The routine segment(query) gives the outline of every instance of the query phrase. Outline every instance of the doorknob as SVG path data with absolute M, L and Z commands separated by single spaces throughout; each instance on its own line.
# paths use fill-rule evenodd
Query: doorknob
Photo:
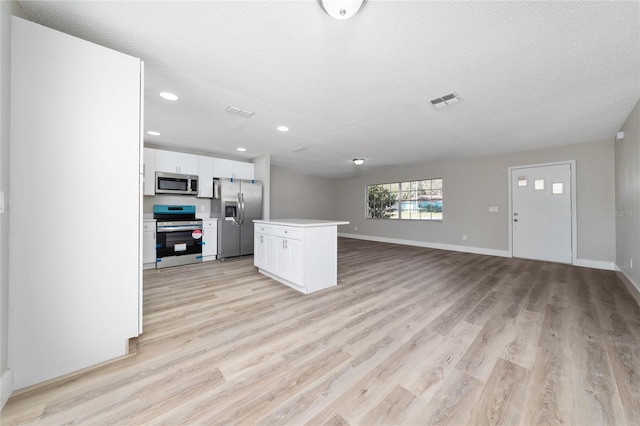
M 513 213 L 514 216 L 518 216 L 518 213 L 516 212 Z
M 515 219 L 512 221 L 517 222 L 518 222 L 518 219 Z

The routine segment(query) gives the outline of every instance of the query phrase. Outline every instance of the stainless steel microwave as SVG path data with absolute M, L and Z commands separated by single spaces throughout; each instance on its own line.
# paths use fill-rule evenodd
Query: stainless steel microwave
M 155 194 L 172 194 L 193 195 L 197 195 L 198 189 L 198 176 L 168 173 L 160 172 L 156 172 L 155 179 L 156 184 L 155 189 Z

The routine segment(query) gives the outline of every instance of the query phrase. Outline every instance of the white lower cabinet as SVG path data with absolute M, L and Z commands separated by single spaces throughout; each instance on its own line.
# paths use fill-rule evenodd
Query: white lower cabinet
M 151 269 L 156 267 L 156 220 L 145 220 L 143 223 L 143 269 Z
M 258 234 L 257 230 L 254 234 L 255 241 L 254 248 L 254 265 L 262 269 L 273 269 L 275 265 L 275 251 L 274 238 L 272 235 L 262 232 Z
M 302 267 L 303 257 L 303 247 L 301 241 L 289 238 L 275 237 L 274 240 L 275 274 L 297 285 L 303 285 Z
M 208 261 L 217 259 L 217 219 L 203 219 L 203 247 L 202 251 L 203 261 Z
M 293 226 L 280 225 L 277 221 L 259 221 L 254 224 L 255 245 L 254 250 L 254 264 L 263 274 L 306 294 L 337 285 L 337 230 L 335 222 L 309 221 L 296 220 L 303 225 Z

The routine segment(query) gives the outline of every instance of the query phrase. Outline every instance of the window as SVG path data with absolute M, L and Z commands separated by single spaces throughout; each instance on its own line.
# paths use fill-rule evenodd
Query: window
M 421 220 L 443 220 L 442 204 L 443 200 L 443 179 L 428 179 L 423 180 L 371 185 L 366 186 L 367 200 L 367 218 Z

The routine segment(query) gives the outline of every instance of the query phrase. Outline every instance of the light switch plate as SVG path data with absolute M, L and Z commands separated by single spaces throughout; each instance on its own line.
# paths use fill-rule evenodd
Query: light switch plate
M 498 206 L 489 206 L 489 212 L 496 213 L 494 212 L 498 212 Z

